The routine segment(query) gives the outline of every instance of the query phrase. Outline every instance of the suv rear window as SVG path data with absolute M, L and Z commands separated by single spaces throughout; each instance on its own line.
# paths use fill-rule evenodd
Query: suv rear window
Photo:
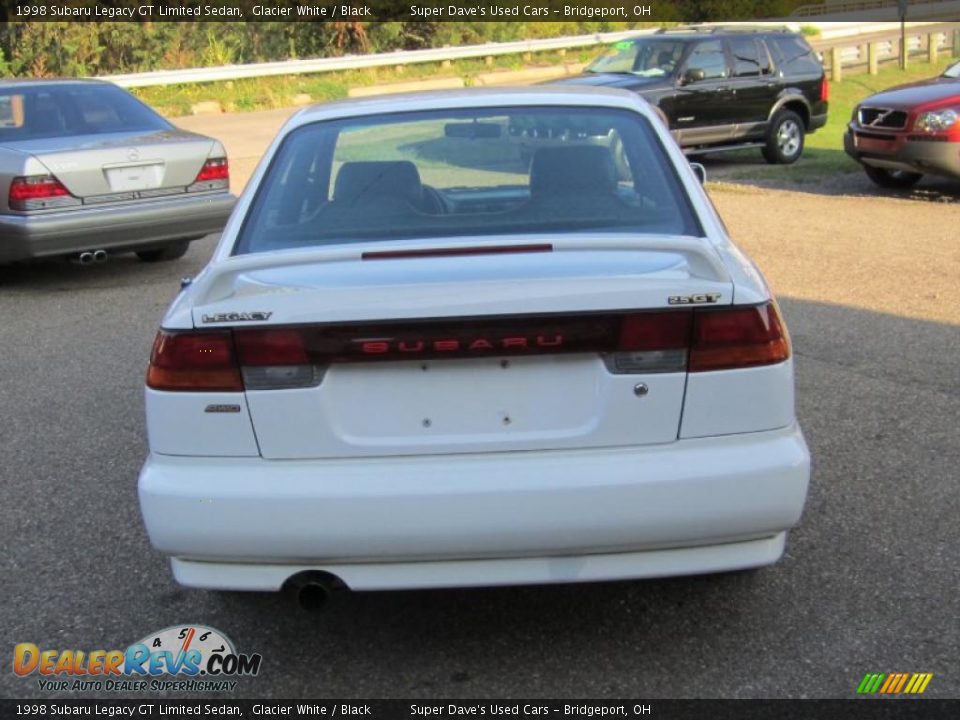
M 591 232 L 687 235 L 703 235 L 666 151 L 647 120 L 634 112 L 613 109 L 525 107 L 453 110 L 395 114 L 312 123 L 291 132 L 273 160 L 257 192 L 235 248 L 235 254 L 299 247 L 409 238 Z
M 53 137 L 124 132 L 136 132 L 169 129 L 170 124 L 146 106 L 119 88 L 109 85 L 90 84 L 17 86 L 0 89 L 0 142 Z
M 805 75 L 809 74 L 820 75 L 823 71 L 822 66 L 811 48 L 801 37 L 776 37 L 768 40 L 769 45 L 774 54 L 776 64 L 784 73 L 794 75 Z

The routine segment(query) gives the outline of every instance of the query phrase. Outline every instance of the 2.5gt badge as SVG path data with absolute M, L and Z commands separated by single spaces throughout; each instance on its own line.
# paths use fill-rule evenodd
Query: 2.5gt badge
M 721 293 L 698 293 L 700 294 L 668 296 L 668 304 L 673 305 L 711 304 L 717 303 L 721 297 Z

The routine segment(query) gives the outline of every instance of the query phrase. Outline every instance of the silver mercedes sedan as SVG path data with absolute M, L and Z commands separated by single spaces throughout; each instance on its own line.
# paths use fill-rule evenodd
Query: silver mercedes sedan
M 144 261 L 172 260 L 183 256 L 191 241 L 222 230 L 236 199 L 229 191 L 229 169 L 225 149 L 218 140 L 178 129 L 124 90 L 109 83 L 89 80 L 12 80 L 0 82 L 0 263 L 43 257 L 68 256 L 83 264 L 106 261 L 111 253 L 133 251 Z

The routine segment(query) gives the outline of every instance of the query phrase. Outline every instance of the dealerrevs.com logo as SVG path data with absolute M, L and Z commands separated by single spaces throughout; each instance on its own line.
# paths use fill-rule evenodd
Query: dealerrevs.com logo
M 170 626 L 147 636 L 123 650 L 105 650 L 43 649 L 32 643 L 20 643 L 14 647 L 13 672 L 22 677 L 38 676 L 38 689 L 48 691 L 105 691 L 126 692 L 149 691 L 232 691 L 237 687 L 239 677 L 252 677 L 259 673 L 262 655 L 238 653 L 227 636 L 214 628 L 198 625 Z

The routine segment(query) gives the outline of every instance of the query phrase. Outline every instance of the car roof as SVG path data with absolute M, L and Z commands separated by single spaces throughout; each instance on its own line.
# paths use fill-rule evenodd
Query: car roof
M 652 117 L 648 103 L 635 93 L 619 89 L 570 85 L 523 87 L 474 88 L 403 93 L 348 99 L 315 105 L 304 109 L 291 118 L 288 128 L 318 121 L 360 116 L 423 111 L 477 108 L 566 106 L 619 108 L 637 111 Z

